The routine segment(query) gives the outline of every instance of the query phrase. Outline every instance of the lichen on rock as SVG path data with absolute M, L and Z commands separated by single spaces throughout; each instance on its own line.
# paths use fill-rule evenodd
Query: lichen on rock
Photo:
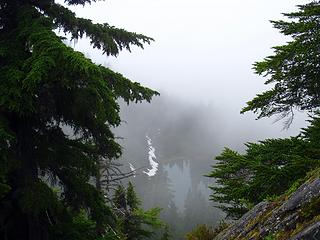
M 309 176 L 307 180 L 298 189 L 289 195 L 280 196 L 277 200 L 266 202 L 262 202 L 254 207 L 226 230 L 222 232 L 215 238 L 216 240 L 245 239 L 255 240 L 272 239 L 294 240 L 307 239 L 320 239 L 320 207 L 318 203 L 320 203 L 320 180 L 318 172 L 317 170 L 315 175 Z

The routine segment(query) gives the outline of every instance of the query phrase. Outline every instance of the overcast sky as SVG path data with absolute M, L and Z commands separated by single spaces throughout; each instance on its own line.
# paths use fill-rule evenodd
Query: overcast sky
M 294 0 L 192 0 L 107 0 L 90 5 L 71 7 L 80 17 L 90 18 L 95 22 L 106 22 L 112 25 L 149 36 L 156 40 L 144 50 L 134 49 L 132 53 L 123 52 L 116 58 L 103 56 L 100 51 L 94 51 L 90 49 L 87 41 L 79 41 L 76 45 L 76 49 L 83 51 L 95 61 L 108 66 L 133 80 L 173 96 L 177 96 L 187 102 L 201 102 L 229 112 L 228 116 L 242 118 L 246 121 L 254 121 L 254 116 L 250 114 L 243 118 L 239 113 L 244 104 L 258 93 L 271 87 L 264 86 L 264 78 L 255 75 L 252 69 L 252 64 L 273 53 L 270 47 L 285 43 L 286 39 L 274 29 L 269 21 L 283 18 L 281 13 L 295 11 L 295 5 L 305 3 L 310 1 Z M 276 128 L 281 129 L 281 124 Z

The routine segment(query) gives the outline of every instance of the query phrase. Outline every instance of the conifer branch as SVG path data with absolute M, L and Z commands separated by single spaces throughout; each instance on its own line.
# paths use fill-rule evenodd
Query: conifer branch
M 127 30 L 116 28 L 106 23 L 101 24 L 97 23 L 92 23 L 92 21 L 88 19 L 80 18 L 76 17 L 75 13 L 71 11 L 67 8 L 57 3 L 54 3 L 49 5 L 43 6 L 38 6 L 44 13 L 52 19 L 56 27 L 62 29 L 66 33 L 70 33 L 73 39 L 79 39 L 85 36 L 91 39 L 91 45 L 95 48 L 101 49 L 103 53 L 108 55 L 117 56 L 121 50 L 125 49 L 131 52 L 131 45 L 137 46 L 143 49 L 143 44 L 150 44 L 153 39 L 144 35 L 126 31 Z

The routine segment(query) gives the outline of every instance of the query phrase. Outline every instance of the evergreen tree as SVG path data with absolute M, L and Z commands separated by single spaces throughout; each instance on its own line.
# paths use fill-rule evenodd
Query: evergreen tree
M 217 164 L 213 166 L 213 171 L 207 176 L 210 177 L 215 178 L 215 182 L 213 186 L 209 187 L 214 191 L 210 198 L 215 202 L 222 203 L 222 205 L 218 206 L 226 212 L 228 217 L 238 218 L 239 217 L 248 210 L 248 207 L 244 201 L 243 196 L 246 196 L 247 188 L 246 181 L 249 180 L 252 173 L 248 166 L 248 162 L 245 157 L 238 153 L 230 149 L 225 148 L 223 152 L 215 158 L 219 161 Z
M 150 238 L 154 235 L 156 230 L 160 228 L 164 224 L 160 221 L 159 216 L 161 209 L 159 208 L 154 208 L 144 211 L 141 207 L 141 201 L 137 196 L 131 183 L 129 183 L 126 192 L 122 186 L 119 186 L 115 192 L 114 198 L 114 202 L 116 207 L 116 211 L 118 218 L 118 230 L 125 235 L 125 239 L 130 240 L 137 240 Z
M 126 192 L 123 186 L 121 185 L 119 185 L 116 190 L 114 194 L 113 203 L 117 209 L 127 210 L 127 205 Z
M 269 139 L 255 143 L 246 143 L 247 149 L 245 154 L 240 154 L 227 148 L 216 159 L 220 161 L 215 165 L 213 170 L 208 176 L 216 179 L 216 184 L 210 188 L 214 191 L 211 199 L 217 202 L 223 203 L 220 207 L 228 213 L 229 217 L 238 218 L 252 206 L 269 197 L 277 196 L 283 193 L 297 180 L 304 177 L 307 172 L 319 166 L 320 152 L 319 140 L 320 124 L 319 117 L 313 119 L 311 126 L 302 130 L 300 136 L 283 139 Z
M 132 209 L 136 209 L 141 205 L 141 201 L 140 200 L 137 196 L 134 189 L 133 185 L 130 181 L 128 184 L 126 196 L 128 206 Z
M 121 148 L 116 142 L 110 128 L 120 125 L 118 98 L 122 98 L 127 102 L 149 100 L 157 93 L 127 79 L 122 75 L 100 65 L 95 64 L 81 53 L 75 51 L 63 43 L 63 38 L 56 35 L 54 30 L 59 29 L 71 35 L 72 39 L 78 39 L 86 36 L 91 39 L 91 45 L 95 48 L 101 49 L 104 54 L 115 56 L 123 49 L 130 50 L 132 44 L 142 48 L 144 43 L 150 43 L 152 39 L 142 35 L 116 28 L 107 24 L 94 24 L 90 20 L 76 17 L 75 13 L 52 0 L 0 0 L 0 239 L 96 239 L 117 237 L 113 229 L 115 217 L 105 202 L 103 194 L 91 182 L 99 179 L 99 161 L 106 159 L 114 159 L 120 156 Z M 68 5 L 89 4 L 96 0 L 64 0 Z M 64 129 L 71 129 L 73 136 L 68 135 Z
M 284 139 L 270 139 L 256 143 L 249 143 L 245 154 L 240 154 L 226 148 L 218 158 L 219 162 L 208 176 L 216 178 L 216 184 L 211 187 L 213 191 L 212 200 L 222 203 L 221 207 L 232 217 L 238 218 L 253 205 L 266 198 L 283 193 L 296 180 L 305 176 L 306 172 L 318 166 L 320 154 L 319 138 L 320 127 L 319 116 L 314 116 L 309 127 L 302 130 L 300 136 Z M 242 113 L 252 111 L 259 114 L 258 118 L 268 117 L 278 113 L 282 117 L 289 117 L 286 122 L 287 126 L 293 121 L 294 108 L 315 112 L 320 108 L 320 94 L 319 81 L 320 67 L 319 63 L 320 9 L 320 1 L 313 1 L 308 4 L 298 6 L 299 11 L 283 15 L 291 21 L 273 21 L 274 27 L 280 30 L 285 35 L 292 37 L 292 40 L 285 45 L 274 47 L 275 54 L 254 65 L 257 74 L 268 76 L 267 84 L 273 84 L 272 89 L 256 96 L 253 100 L 249 101 L 246 107 L 242 109 Z
M 165 225 L 164 232 L 161 238 L 161 240 L 170 240 L 171 238 L 171 237 L 168 225 Z
M 270 116 L 276 114 L 280 114 L 280 117 L 290 116 L 287 120 L 287 124 L 291 123 L 293 116 L 293 111 L 296 107 L 301 110 L 313 111 L 320 107 L 320 95 L 319 74 L 320 70 L 319 61 L 319 51 L 320 43 L 319 39 L 320 27 L 320 1 L 312 1 L 311 3 L 298 6 L 299 11 L 283 15 L 289 19 L 289 21 L 272 21 L 275 28 L 279 29 L 281 33 L 293 39 L 283 46 L 274 47 L 275 54 L 266 58 L 263 61 L 255 63 L 254 68 L 257 74 L 269 77 L 265 84 L 272 84 L 272 89 L 258 95 L 252 100 L 248 102 L 246 107 L 241 112 L 251 111 L 260 113 L 258 118 Z

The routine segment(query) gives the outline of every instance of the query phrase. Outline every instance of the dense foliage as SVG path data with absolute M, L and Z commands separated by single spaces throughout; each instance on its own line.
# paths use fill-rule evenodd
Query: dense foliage
M 168 225 L 165 225 L 164 231 L 160 240 L 170 240 L 171 238 L 171 236 Z
M 130 181 L 126 190 L 121 184 L 116 190 L 114 196 L 113 202 L 116 208 L 115 211 L 118 219 L 117 222 L 117 227 L 119 231 L 124 235 L 123 237 L 128 240 L 133 240 L 148 239 L 154 235 L 155 235 L 156 230 L 162 227 L 163 223 L 159 219 L 159 214 L 162 209 L 156 208 L 152 208 L 145 212 L 141 207 L 141 203 L 134 190 L 133 186 Z
M 269 139 L 255 143 L 246 143 L 247 149 L 244 154 L 240 154 L 227 148 L 216 158 L 218 161 L 213 170 L 208 176 L 216 179 L 215 185 L 211 187 L 213 191 L 212 200 L 221 203 L 220 207 L 226 211 L 229 217 L 238 218 L 252 206 L 263 200 L 282 194 L 299 179 L 305 176 L 307 172 L 319 166 L 320 152 L 320 125 L 319 114 L 315 114 L 310 121 L 310 126 L 302 130 L 300 136 L 283 139 Z M 320 1 L 313 1 L 309 4 L 298 6 L 299 12 L 284 14 L 290 21 L 273 21 L 275 28 L 279 29 L 285 35 L 292 37 L 292 40 L 285 45 L 274 48 L 275 54 L 254 65 L 255 73 L 269 77 L 265 84 L 272 84 L 272 89 L 256 96 L 252 101 L 248 102 L 242 112 L 252 111 L 259 114 L 258 118 L 271 116 L 278 113 L 282 117 L 289 117 L 286 122 L 288 126 L 292 121 L 295 108 L 316 113 L 320 106 L 320 90 L 319 86 L 320 66 L 319 62 L 320 10 Z
M 186 234 L 186 240 L 212 240 L 222 231 L 228 227 L 228 226 L 226 223 L 222 222 L 218 227 L 214 229 L 204 224 L 199 225 L 194 229 L 190 232 Z
M 206 225 L 199 225 L 191 232 L 186 235 L 186 239 L 189 240 L 212 240 L 214 238 L 214 234 L 212 229 Z
M 289 21 L 273 21 L 274 26 L 283 34 L 292 38 L 286 45 L 274 47 L 275 54 L 266 58 L 265 60 L 257 63 L 254 66 L 255 71 L 260 75 L 268 76 L 268 80 L 264 83 L 272 85 L 271 89 L 263 93 L 258 95 L 251 101 L 247 105 L 241 112 L 252 111 L 259 113 L 259 118 L 266 117 L 276 114 L 280 114 L 280 117 L 284 117 L 289 116 L 288 123 L 292 122 L 293 112 L 295 108 L 302 110 L 314 111 L 320 107 L 320 100 L 319 96 L 320 92 L 319 78 L 320 68 L 319 61 L 320 17 L 320 1 L 314 1 L 305 5 L 298 6 L 299 11 L 283 15 L 289 18 Z
M 102 66 L 93 63 L 82 54 L 65 45 L 62 37 L 57 36 L 54 30 L 59 29 L 77 39 L 86 36 L 90 38 L 92 46 L 101 50 L 107 55 L 115 56 L 123 49 L 129 49 L 132 44 L 143 48 L 143 43 L 150 43 L 152 39 L 139 34 L 133 33 L 104 24 L 94 24 L 90 20 L 76 17 L 72 11 L 52 0 L 0 0 L 0 239 L 118 239 L 118 234 L 114 229 L 116 225 L 116 217 L 100 190 L 96 186 L 100 180 L 99 167 L 101 161 L 118 158 L 121 153 L 121 148 L 116 142 L 110 128 L 120 125 L 118 98 L 122 98 L 127 102 L 149 100 L 157 93 L 127 79 L 120 74 Z M 65 0 L 66 4 L 84 4 L 94 2 L 90 0 Z
M 283 139 L 269 139 L 255 143 L 248 143 L 246 153 L 240 154 L 227 148 L 217 157 L 218 163 L 214 166 L 214 170 L 207 176 L 216 178 L 216 185 L 211 187 L 214 192 L 211 199 L 224 205 L 219 206 L 226 211 L 230 217 L 238 218 L 252 206 L 268 198 L 277 196 L 283 193 L 297 180 L 304 177 L 307 172 L 319 166 L 320 152 L 319 142 L 320 122 L 319 118 L 314 118 L 311 126 L 303 130 L 300 136 Z

